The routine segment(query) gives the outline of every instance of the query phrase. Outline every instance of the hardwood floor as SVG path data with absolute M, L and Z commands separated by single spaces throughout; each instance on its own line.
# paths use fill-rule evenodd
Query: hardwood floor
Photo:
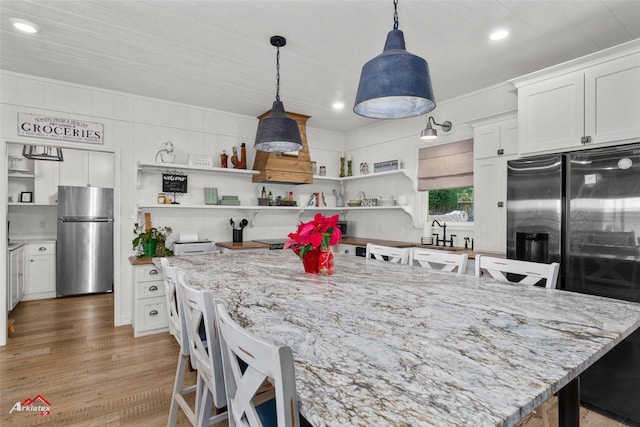
M 15 333 L 10 334 L 7 346 L 0 348 L 0 426 L 23 426 L 45 425 L 56 426 L 166 426 L 179 348 L 174 338 L 167 333 L 135 338 L 131 326 L 113 327 L 113 294 L 100 295 L 21 302 L 10 316 L 15 322 Z M 42 416 L 37 412 L 10 412 L 16 403 L 42 396 L 50 405 L 50 415 Z M 627 425 L 582 408 L 581 425 L 589 427 L 614 427 Z M 532 417 L 521 421 L 521 427 L 542 427 L 541 419 Z M 557 425 L 557 406 L 553 405 L 550 411 L 551 425 Z M 178 420 L 178 426 L 191 425 L 181 411 Z

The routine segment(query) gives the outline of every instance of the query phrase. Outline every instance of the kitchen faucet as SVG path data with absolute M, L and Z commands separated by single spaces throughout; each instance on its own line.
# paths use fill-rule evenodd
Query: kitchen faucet
M 453 247 L 453 237 L 457 237 L 456 236 L 455 234 L 451 234 L 449 240 L 447 240 L 446 235 L 446 222 L 443 222 L 443 224 L 440 224 L 437 219 L 434 219 L 432 223 L 432 227 L 437 224 L 438 226 L 443 228 L 443 238 L 441 239 L 440 240 L 439 235 L 440 234 L 436 233 L 432 234 L 437 238 L 435 238 L 436 246 L 439 246 L 442 241 L 444 248 L 448 242 L 450 247 Z

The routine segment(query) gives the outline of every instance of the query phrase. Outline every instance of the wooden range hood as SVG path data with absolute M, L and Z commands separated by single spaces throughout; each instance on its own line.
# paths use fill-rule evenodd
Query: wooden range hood
M 259 172 L 258 174 L 253 176 L 253 182 L 260 183 L 275 183 L 306 184 L 313 183 L 313 174 L 311 165 L 311 161 L 306 134 L 306 123 L 310 116 L 287 112 L 286 115 L 294 119 L 298 124 L 300 131 L 303 149 L 299 151 L 297 156 L 283 153 L 260 151 L 256 151 L 253 169 Z M 259 121 L 271 112 L 271 109 L 258 117 Z

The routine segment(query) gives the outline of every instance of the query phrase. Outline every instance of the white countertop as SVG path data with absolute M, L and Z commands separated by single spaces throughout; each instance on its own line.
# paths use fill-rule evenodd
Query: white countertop
M 301 262 L 290 250 L 172 257 L 170 263 L 185 270 L 192 285 L 209 289 L 227 302 L 231 316 L 252 332 L 266 339 L 288 345 L 293 349 L 301 414 L 316 426 L 430 425 L 439 426 L 465 425 L 484 426 L 513 425 L 582 372 L 640 325 L 640 304 L 557 290 L 499 283 L 489 279 L 440 272 L 336 254 L 334 276 L 304 274 Z

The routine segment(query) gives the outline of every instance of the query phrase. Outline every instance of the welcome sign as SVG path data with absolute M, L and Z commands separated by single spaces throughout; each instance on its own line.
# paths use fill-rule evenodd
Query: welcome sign
M 43 116 L 26 113 L 18 113 L 18 135 L 22 136 L 53 139 L 94 144 L 104 144 L 104 127 L 102 123 L 89 122 L 74 119 Z

